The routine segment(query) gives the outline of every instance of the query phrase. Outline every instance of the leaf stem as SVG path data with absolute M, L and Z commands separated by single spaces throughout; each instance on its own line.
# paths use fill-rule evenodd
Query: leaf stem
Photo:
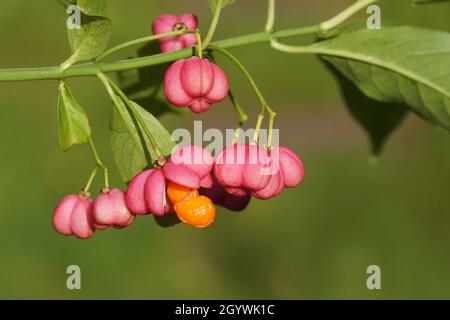
M 93 181 L 97 174 L 98 168 L 98 166 L 95 166 L 95 167 L 90 175 L 86 184 L 84 188 L 83 187 L 83 192 L 85 193 L 89 192 L 90 189 Z
M 378 1 L 379 0 L 356 0 L 356 2 L 332 18 L 323 22 L 319 25 L 321 33 L 325 33 L 324 34 L 340 25 L 356 13 L 365 7 L 369 5 Z
M 75 54 L 72 54 L 67 60 L 62 63 L 59 67 L 62 72 L 70 67 L 78 60 L 75 59 L 77 59 Z
M 275 0 L 268 0 L 268 14 L 266 23 L 265 28 L 266 33 L 270 33 L 269 34 L 274 32 L 275 20 Z
M 202 46 L 203 50 L 207 48 L 213 37 L 220 18 L 222 8 L 222 4 L 223 0 L 218 0 L 217 2 L 215 11 L 206 37 Z
M 180 30 L 168 33 L 167 33 L 148 36 L 129 41 L 116 46 L 106 51 L 95 59 L 98 63 L 103 60 L 107 57 L 119 51 L 142 43 L 146 43 L 154 41 L 165 38 L 170 37 L 178 36 L 190 33 L 198 33 L 194 30 Z
M 234 109 L 238 115 L 239 119 L 239 121 L 238 125 L 235 130 L 233 138 L 233 144 L 238 142 L 239 136 L 245 123 L 246 123 L 248 119 L 248 115 L 246 114 L 238 100 L 236 98 L 231 90 L 230 89 L 228 95 L 232 104 Z
M 272 39 L 270 43 L 271 47 L 279 51 L 287 53 L 298 53 L 296 54 L 303 53 L 321 53 L 321 50 L 317 48 L 309 46 L 295 46 L 283 44 L 278 41 L 274 39 Z
M 270 150 L 272 146 L 273 134 L 274 121 L 276 116 L 276 113 L 272 113 L 274 114 L 270 114 L 269 119 L 268 136 L 267 148 Z
M 203 56 L 203 50 L 201 34 L 198 31 L 194 34 L 196 35 L 197 47 L 197 56 L 200 58 L 204 57 Z
M 239 128 L 243 127 L 243 126 L 248 119 L 248 116 L 243 109 L 239 102 L 236 98 L 231 90 L 229 90 L 229 94 L 228 95 L 237 114 L 238 114 L 239 120 Z
M 104 173 L 104 183 L 106 188 L 109 188 L 109 179 L 108 168 L 104 165 L 99 156 L 97 150 L 91 137 L 89 139 L 89 144 L 96 163 L 96 169 L 100 167 L 101 168 L 103 169 Z
M 258 116 L 257 121 L 257 125 L 256 123 L 255 130 L 252 144 L 258 144 L 259 139 L 259 135 L 262 124 L 265 116 L 264 113 L 260 113 Z

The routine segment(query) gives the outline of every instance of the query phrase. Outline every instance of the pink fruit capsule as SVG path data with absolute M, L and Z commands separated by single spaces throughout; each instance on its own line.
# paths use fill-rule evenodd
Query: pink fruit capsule
M 266 187 L 269 182 L 271 178 L 271 171 L 266 172 L 265 167 L 270 161 L 269 155 L 266 150 L 256 145 L 249 145 L 247 153 L 247 159 L 242 171 L 242 186 L 247 189 L 252 190 L 260 190 Z
M 163 168 L 164 177 L 171 181 L 184 186 L 194 189 L 198 189 L 200 186 L 200 178 L 193 172 L 184 166 L 182 165 L 177 165 L 169 161 Z
M 152 31 L 154 35 L 168 33 L 184 29 L 189 30 L 196 30 L 198 27 L 197 17 L 192 14 L 185 14 L 178 16 L 170 14 L 164 14 L 155 19 L 152 25 Z M 196 35 L 192 33 L 188 33 L 183 35 L 159 39 L 160 47 L 162 53 L 174 51 L 189 47 L 195 46 L 197 43 Z
M 200 189 L 200 194 L 209 197 L 213 202 L 213 203 L 224 207 L 230 210 L 235 211 L 241 211 L 245 209 L 248 205 L 251 199 L 251 195 L 245 192 L 240 195 L 234 195 L 226 191 L 224 187 L 218 182 L 214 175 L 212 175 L 212 186 L 208 188 L 204 188 Z
M 144 192 L 146 182 L 148 178 L 155 170 L 154 169 L 150 169 L 142 172 L 135 176 L 129 184 L 127 189 L 125 198 L 127 207 L 133 214 L 138 215 L 145 215 L 150 213 L 145 201 Z
M 233 144 L 226 148 L 217 156 L 214 167 L 214 173 L 217 179 L 224 187 L 242 188 L 242 174 L 245 164 L 248 147 L 247 145 L 239 144 Z
M 217 179 L 225 188 L 229 193 L 237 195 L 242 195 L 265 188 L 269 182 L 272 174 L 272 170 L 267 170 L 266 166 L 270 166 L 271 160 L 266 150 L 256 145 L 233 144 L 222 151 L 216 159 L 214 170 L 215 175 Z
M 284 178 L 280 170 L 276 173 L 269 177 L 270 178 L 269 182 L 266 187 L 260 190 L 256 190 L 252 192 L 252 194 L 255 198 L 263 200 L 271 199 L 272 198 L 279 195 L 283 190 L 284 186 Z
M 133 178 L 128 187 L 125 198 L 126 205 L 132 214 L 136 214 L 143 215 L 152 213 L 160 216 L 171 213 L 173 212 L 172 207 L 166 195 L 166 183 L 165 178 L 161 169 L 150 169 L 140 173 Z
M 94 222 L 97 228 L 109 227 L 120 228 L 124 228 L 133 222 L 135 218 L 128 209 L 125 200 L 125 193 L 118 189 L 111 189 L 113 190 L 104 189 L 94 202 L 93 207 Z
M 170 66 L 165 75 L 164 84 L 165 95 L 169 102 L 177 107 L 189 107 L 192 111 L 197 113 L 207 111 L 213 103 L 217 103 L 225 99 L 229 90 L 227 77 L 222 69 L 208 60 L 197 57 L 190 57 L 192 58 L 178 60 Z
M 229 194 L 231 195 L 241 197 L 239 196 L 244 196 L 248 194 L 248 190 L 244 188 L 240 187 L 225 187 L 225 191 Z
M 173 151 L 167 165 L 163 167 L 164 174 L 167 179 L 179 184 L 192 188 L 197 189 L 200 187 L 205 187 L 207 188 L 212 186 L 212 180 L 210 174 L 213 168 L 214 160 L 210 152 L 202 147 L 194 145 L 186 145 Z
M 203 188 L 211 188 L 213 184 L 213 182 L 211 174 L 207 174 L 200 182 L 200 187 Z
M 196 145 L 187 145 L 174 150 L 172 153 L 169 161 L 175 164 L 179 165 L 183 165 L 193 172 L 201 179 L 208 175 L 211 171 L 214 163 L 214 159 L 209 151 L 206 149 Z
M 82 195 L 68 195 L 62 199 L 54 210 L 53 219 L 53 228 L 59 233 L 68 236 L 74 236 L 81 239 L 87 239 L 93 237 L 95 230 L 93 221 L 92 206 L 92 200 Z
M 304 170 L 300 159 L 294 152 L 287 148 L 276 146 L 269 151 L 256 145 L 251 145 L 233 144 L 225 149 L 217 156 L 214 167 L 214 173 L 219 183 L 223 186 L 227 193 L 236 196 L 242 196 L 250 194 L 259 199 L 269 199 L 279 195 L 285 188 L 292 188 L 298 186 L 304 178 Z
M 166 181 L 162 169 L 157 169 L 149 176 L 145 184 L 144 191 L 144 197 L 146 205 L 149 211 L 158 216 L 162 216 L 173 212 L 173 207 L 168 198 L 166 192 Z
M 294 188 L 301 184 L 304 178 L 304 168 L 302 162 L 298 156 L 291 150 L 285 147 L 279 146 L 273 148 L 272 153 L 278 160 L 280 169 L 284 178 L 284 183 L 285 187 L 290 188 Z

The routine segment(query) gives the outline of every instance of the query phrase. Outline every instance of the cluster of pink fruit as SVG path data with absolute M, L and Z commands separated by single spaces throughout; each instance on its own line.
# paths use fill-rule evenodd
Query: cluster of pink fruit
M 68 195 L 54 209 L 53 223 L 55 230 L 64 235 L 73 235 L 83 240 L 92 237 L 95 231 L 111 227 L 118 229 L 124 228 L 134 222 L 136 215 L 152 214 L 160 217 L 175 214 L 179 220 L 195 227 L 203 228 L 211 224 L 214 220 L 216 212 L 216 204 L 235 211 L 240 211 L 246 208 L 252 196 L 259 199 L 268 199 L 279 195 L 284 189 L 298 186 L 302 181 L 304 172 L 301 160 L 289 149 L 277 146 L 265 149 L 255 144 L 233 144 L 226 148 L 214 159 L 210 152 L 198 146 L 189 145 L 177 149 L 167 159 L 162 157 L 155 166 L 136 175 L 129 184 L 126 192 L 116 189 L 104 188 L 95 200 L 91 200 L 89 192 L 83 191 L 78 195 Z M 222 69 L 206 59 L 194 57 L 177 61 L 170 66 L 166 73 L 164 80 L 165 95 L 170 103 L 178 107 L 188 107 L 194 112 L 203 112 L 209 109 L 212 103 L 221 102 L 227 95 L 229 90 L 227 77 Z M 198 21 L 193 14 L 186 14 L 181 16 L 165 15 L 158 17 L 153 24 L 153 33 L 158 34 L 181 30 L 196 30 Z M 160 46 L 162 53 L 197 45 L 196 38 L 192 33 L 161 39 Z
M 68 195 L 59 203 L 54 212 L 53 225 L 58 232 L 64 235 L 72 235 L 84 239 L 92 237 L 95 231 L 111 227 L 119 229 L 126 227 L 135 220 L 135 215 L 153 214 L 157 216 L 176 214 L 181 221 L 196 227 L 206 227 L 215 220 L 215 204 L 223 206 L 231 210 L 240 211 L 246 208 L 252 195 L 260 199 L 268 199 L 280 194 L 284 187 L 297 187 L 303 179 L 304 172 L 302 162 L 289 148 L 277 147 L 269 151 L 254 145 L 245 145 L 233 144 L 221 152 L 215 160 L 207 150 L 197 146 L 190 145 L 177 149 L 162 167 L 146 170 L 138 174 L 129 184 L 126 192 L 116 189 L 104 189 L 96 200 L 90 199 L 89 194 L 82 192 L 78 195 Z
M 284 147 L 275 147 L 268 150 L 255 145 L 234 144 L 221 152 L 217 157 L 214 172 L 219 184 L 223 186 L 228 193 L 237 196 L 243 196 L 250 194 L 256 198 L 265 200 L 275 197 L 281 193 L 285 187 L 290 188 L 298 186 L 303 179 L 304 173 L 303 166 L 298 156 L 290 150 Z
M 56 231 L 67 236 L 73 235 L 81 239 L 86 239 L 91 238 L 94 234 L 95 230 L 102 230 L 111 227 L 118 228 L 123 228 L 132 223 L 135 217 L 131 214 L 126 205 L 124 192 L 118 189 L 109 189 L 105 188 L 94 202 L 88 192 L 82 192 L 78 195 L 69 195 L 63 198 L 54 210 L 53 219 L 53 225 Z

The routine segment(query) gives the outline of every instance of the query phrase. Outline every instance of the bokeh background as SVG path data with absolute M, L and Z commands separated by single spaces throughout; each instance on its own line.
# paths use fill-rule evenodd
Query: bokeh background
M 256 298 L 260 299 L 411 298 L 450 298 L 450 135 L 411 114 L 389 141 L 377 166 L 369 165 L 369 147 L 366 135 L 345 109 L 335 82 L 315 57 L 277 53 L 262 43 L 233 50 L 254 75 L 270 102 L 280 112 L 277 124 L 281 131 L 282 144 L 290 147 L 301 155 L 306 169 L 306 178 L 301 188 L 286 191 L 279 197 L 268 202 L 254 201 L 244 213 L 232 213 L 220 208 L 215 225 L 202 231 L 183 225 L 167 230 L 156 225 L 152 217 L 141 217 L 125 230 L 100 232 L 90 241 L 62 237 L 52 230 L 51 221 L 53 207 L 65 194 L 78 192 L 94 165 L 87 146 L 77 147 L 65 155 L 58 149 L 56 117 L 57 81 L 0 83 L 0 169 L 0 298 L 44 298 L 207 299 Z M 51 66 L 63 62 L 69 53 L 65 30 L 65 11 L 56 1 L 2 0 L 0 6 L 0 68 Z M 112 44 L 148 35 L 152 19 L 162 13 L 197 12 L 204 33 L 209 25 L 210 13 L 205 1 L 110 0 L 109 13 L 114 25 Z M 90 115 L 99 151 L 111 169 L 113 184 L 124 188 L 113 161 L 108 138 L 110 102 L 98 80 L 91 78 L 69 80 L 75 94 Z M 315 23 L 331 16 L 352 2 L 341 0 L 278 0 L 278 29 Z M 406 0 L 381 2 L 383 22 L 392 21 L 450 31 L 449 4 L 412 8 Z M 261 0 L 239 0 L 224 11 L 216 39 L 263 30 L 267 5 Z M 204 128 L 233 128 L 237 121 L 229 102 L 224 102 L 203 115 L 165 116 L 161 120 L 171 129 L 185 127 L 191 129 L 195 119 L 204 120 Z M 232 87 L 252 118 L 248 125 L 253 125 L 258 105 L 251 89 L 234 67 L 219 59 L 230 76 Z M 80 265 L 82 272 L 82 291 L 69 291 L 66 287 L 66 267 L 72 264 Z M 369 291 L 366 287 L 366 267 L 373 264 L 380 265 L 382 272 L 382 290 Z M 292 41 L 301 44 L 312 39 L 304 38 Z

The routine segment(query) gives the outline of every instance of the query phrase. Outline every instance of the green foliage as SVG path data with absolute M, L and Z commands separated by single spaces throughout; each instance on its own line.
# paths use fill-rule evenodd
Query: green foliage
M 76 4 L 79 8 L 81 12 L 81 23 L 80 28 L 67 28 L 69 42 L 72 54 L 62 65 L 62 69 L 66 69 L 76 62 L 93 59 L 97 57 L 105 51 L 110 41 L 112 30 L 112 26 L 111 22 L 106 16 L 106 0 L 77 0 Z M 66 6 L 75 2 L 65 1 L 60 2 Z
M 321 59 L 329 70 L 335 77 L 338 84 L 347 108 L 350 113 L 353 117 L 362 127 L 366 131 L 371 144 L 371 153 L 375 156 L 379 156 L 388 137 L 400 124 L 407 114 L 408 110 L 405 106 L 395 103 L 385 103 L 374 100 L 366 96 L 363 92 L 358 89 L 356 85 L 344 76 L 330 63 Z M 330 34 L 330 37 L 334 37 L 344 33 L 359 30 L 366 28 L 366 22 L 362 20 L 344 26 L 337 29 Z
M 72 5 L 76 5 L 79 7 L 80 11 L 89 16 L 106 16 L 107 7 L 107 3 L 106 0 L 57 0 L 58 2 L 66 8 Z
M 217 8 L 218 0 L 208 0 L 208 2 L 211 8 L 212 12 L 215 12 L 216 8 Z M 222 8 L 230 4 L 232 4 L 237 0 L 222 0 Z
M 450 75 L 448 71 L 450 67 L 450 36 L 447 32 L 435 31 L 413 27 L 395 27 L 379 30 L 360 30 L 342 34 L 335 38 L 317 43 L 312 46 L 321 53 L 322 57 L 354 84 L 368 97 L 377 101 L 394 105 L 403 105 L 408 107 L 413 111 L 432 123 L 450 129 Z
M 378 156 L 381 152 L 385 142 L 388 137 L 399 125 L 406 116 L 408 111 L 403 105 L 395 103 L 386 103 L 377 101 L 370 98 L 365 95 L 349 80 L 344 76 L 334 67 L 330 64 L 326 63 L 330 70 L 335 76 L 349 112 L 367 132 L 371 143 L 371 150 L 372 154 Z
M 91 130 L 88 117 L 82 107 L 76 101 L 67 85 L 63 81 L 59 87 L 58 110 L 59 143 L 63 151 L 68 151 L 73 146 L 79 144 L 84 144 L 88 142 L 91 134 Z
M 80 9 L 85 15 L 94 16 L 100 16 L 105 17 L 106 15 L 107 5 L 106 0 L 77 0 L 76 3 L 77 5 Z
M 71 59 L 74 62 L 92 59 L 95 58 L 105 51 L 108 45 L 111 35 L 112 26 L 110 20 L 104 17 L 90 16 L 82 14 L 81 29 L 68 29 L 68 34 L 70 46 L 73 53 Z
M 120 111 L 113 107 L 111 118 L 110 129 L 111 127 L 111 135 L 110 140 L 114 158 L 120 173 L 124 181 L 129 181 L 139 172 L 145 168 L 151 166 L 156 159 L 157 161 L 157 156 L 139 124 L 131 111 L 126 106 L 123 102 L 120 105 Z M 161 151 L 164 155 L 170 155 L 175 143 L 172 139 L 170 134 L 158 120 L 151 114 L 137 104 L 133 102 L 140 115 L 143 119 L 148 129 L 156 141 Z

